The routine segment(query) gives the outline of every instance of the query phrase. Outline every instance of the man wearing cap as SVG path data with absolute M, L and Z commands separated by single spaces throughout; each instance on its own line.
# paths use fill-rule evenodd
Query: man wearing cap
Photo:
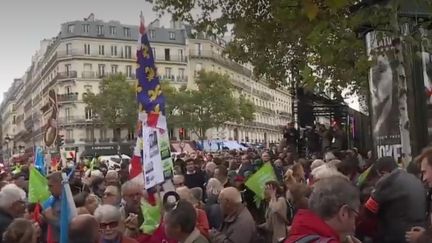
M 378 159 L 372 168 L 381 177 L 377 182 L 373 191 L 370 197 L 365 204 L 366 213 L 370 215 L 375 215 L 378 220 L 378 231 L 373 242 L 390 243 L 406 243 L 405 232 L 416 226 L 424 226 L 425 222 L 426 201 L 424 200 L 426 193 L 421 181 L 413 175 L 399 168 L 393 157 L 383 157 Z

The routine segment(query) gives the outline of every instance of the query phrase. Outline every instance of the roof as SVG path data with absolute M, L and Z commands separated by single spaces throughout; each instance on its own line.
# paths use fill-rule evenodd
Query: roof
M 118 21 L 110 21 L 106 22 L 101 20 L 77 20 L 64 23 L 61 26 L 61 31 L 59 35 L 60 39 L 64 39 L 76 37 L 83 37 L 103 39 L 111 39 L 129 41 L 137 41 L 139 34 L 138 30 L 140 26 L 136 25 L 128 25 L 122 24 Z M 148 29 L 149 35 L 149 40 L 154 43 L 163 43 L 179 45 L 185 45 L 186 39 L 186 30 L 182 29 L 178 29 L 161 27 L 157 27 L 150 25 Z M 170 38 L 171 33 L 174 33 L 174 38 Z M 98 32 L 101 27 L 102 33 Z M 130 32 L 127 36 L 125 32 Z M 113 28 L 114 33 L 110 32 Z

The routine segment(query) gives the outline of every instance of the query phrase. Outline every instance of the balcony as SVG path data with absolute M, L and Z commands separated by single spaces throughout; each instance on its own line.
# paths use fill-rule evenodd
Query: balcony
M 89 54 L 85 53 L 83 49 L 73 49 L 69 50 L 65 50 L 57 51 L 56 56 L 57 54 L 57 58 L 70 58 L 77 57 L 84 58 L 105 59 L 118 59 L 135 60 L 135 55 L 127 55 L 124 53 L 120 53 L 122 54 L 113 56 L 106 52 L 105 51 L 105 55 L 101 55 L 100 56 L 98 52 L 92 52 Z
M 68 71 L 64 72 L 58 72 L 56 76 L 56 79 L 62 79 L 77 78 L 77 72 L 75 71 Z
M 31 116 L 27 118 L 26 118 L 24 122 L 24 125 L 27 130 L 32 130 L 33 126 L 33 120 Z
M 187 57 L 183 56 L 171 56 L 159 55 L 154 56 L 155 62 L 170 62 L 183 63 L 187 63 Z
M 68 94 L 59 94 L 57 95 L 57 99 L 59 103 L 63 103 L 74 102 L 78 100 L 78 95 L 80 94 L 76 93 L 70 93 Z
M 183 76 L 185 75 L 181 76 L 176 76 L 176 80 L 174 81 L 179 82 L 185 82 L 185 84 L 188 80 L 188 76 Z
M 64 142 L 65 140 L 65 144 L 74 144 L 75 143 L 75 139 L 65 139 Z
M 212 51 L 204 51 L 190 50 L 190 58 L 210 59 L 217 63 L 224 66 L 229 69 L 233 70 L 244 75 L 248 77 L 252 77 L 252 71 L 244 67 L 240 64 L 222 56 L 221 54 L 216 53 Z
M 84 116 L 69 116 L 67 117 L 59 117 L 58 121 L 60 126 L 70 125 L 77 124 L 93 124 L 92 120 L 90 119 L 88 119 Z
M 82 71 L 81 77 L 84 78 L 92 79 L 96 78 L 96 76 L 95 72 L 91 71 L 84 71 L 83 73 Z
M 32 109 L 32 101 L 31 100 L 27 102 L 24 106 L 24 111 L 28 111 Z

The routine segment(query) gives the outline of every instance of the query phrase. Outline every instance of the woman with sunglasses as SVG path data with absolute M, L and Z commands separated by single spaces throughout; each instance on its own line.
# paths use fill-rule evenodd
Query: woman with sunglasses
M 122 230 L 123 226 L 122 225 L 121 214 L 119 210 L 115 206 L 109 205 L 102 205 L 97 208 L 94 214 L 99 224 L 100 228 L 100 243 L 137 243 L 137 241 L 133 239 L 123 235 Z

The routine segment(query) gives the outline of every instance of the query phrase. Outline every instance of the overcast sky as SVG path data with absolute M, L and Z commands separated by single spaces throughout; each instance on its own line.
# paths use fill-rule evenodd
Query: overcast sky
M 144 0 L 127 0 L 123 1 L 115 0 L 0 0 L 0 91 L 0 103 L 3 98 L 3 94 L 10 86 L 14 78 L 20 78 L 31 64 L 31 56 L 39 49 L 40 40 L 56 36 L 60 30 L 61 23 L 69 21 L 82 19 L 89 16 L 90 13 L 94 13 L 96 18 L 106 21 L 111 20 L 117 20 L 125 24 L 139 25 L 139 14 L 142 9 L 147 24 L 154 20 L 158 15 L 151 10 L 151 5 Z M 169 22 L 165 18 L 164 23 Z

